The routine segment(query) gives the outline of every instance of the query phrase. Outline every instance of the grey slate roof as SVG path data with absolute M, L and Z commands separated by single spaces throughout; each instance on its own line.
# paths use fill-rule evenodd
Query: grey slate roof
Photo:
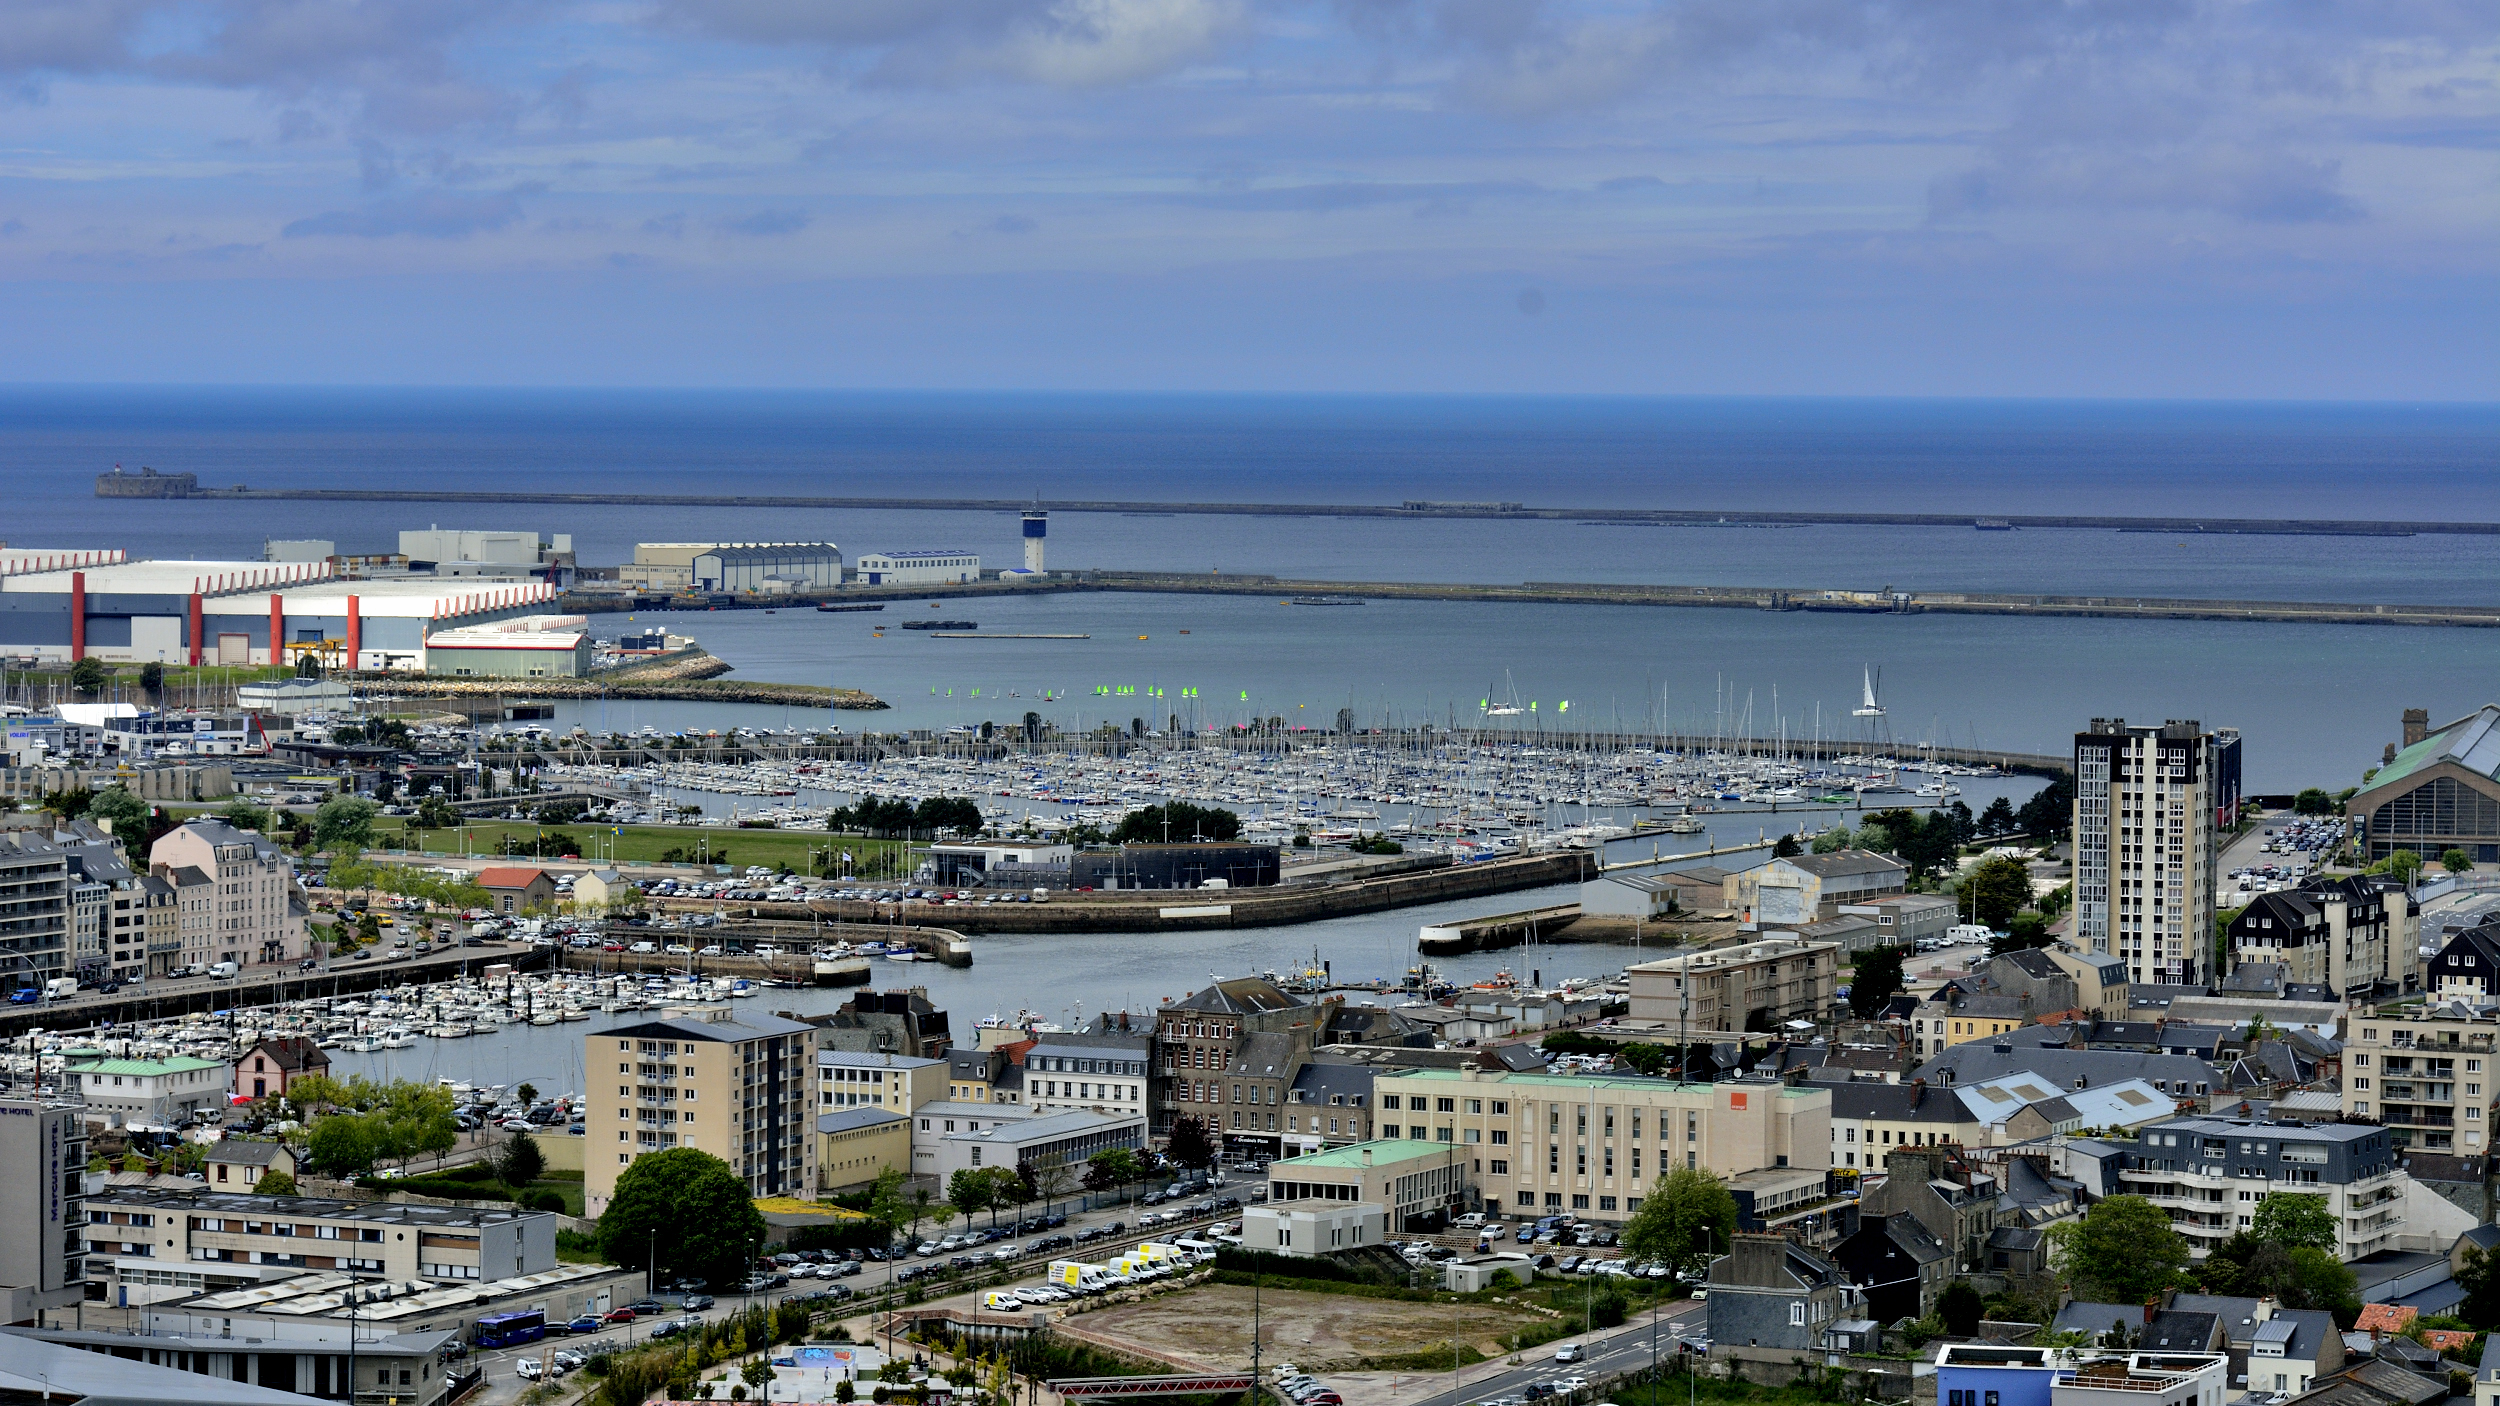
M 2052 1333 L 2079 1332 L 2091 1335 L 2095 1339 L 2111 1330 L 2112 1324 L 2123 1324 L 2131 1335 L 2145 1326 L 2142 1306 L 2078 1301 L 2069 1303 L 2060 1309 L 2049 1326 Z
M 855 1106 L 821 1113 L 817 1121 L 817 1131 L 821 1134 L 848 1132 L 889 1123 L 908 1123 L 908 1117 L 900 1112 L 869 1106 Z
M 2141 1077 L 2165 1092 L 2193 1094 L 2201 1084 L 2207 1091 L 2224 1084 L 2224 1075 L 2207 1062 L 2190 1056 L 2051 1046 L 2027 1048 L 2015 1047 L 1998 1054 L 1993 1041 L 1981 1040 L 1950 1047 L 1913 1072 L 1913 1077 L 1925 1077 L 1932 1083 L 1970 1083 L 2030 1071 L 2066 1089 L 2098 1087 Z
M 2141 1344 L 2142 1349 L 2184 1352 L 2203 1352 L 2212 1350 L 2217 1341 L 2219 1316 L 2211 1312 L 2183 1312 L 2173 1309 L 2160 1312 L 2144 1328 Z
M 1254 1014 L 1297 1007 L 1306 1004 L 1261 978 L 1247 977 L 1218 981 L 1174 1004 L 1174 1008 L 1228 1014 Z

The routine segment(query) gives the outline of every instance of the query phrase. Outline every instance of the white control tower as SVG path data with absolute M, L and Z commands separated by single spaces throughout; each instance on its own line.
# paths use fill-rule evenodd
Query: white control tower
M 1033 508 L 1022 513 L 1023 563 L 1025 571 L 1037 574 L 1044 573 L 1045 542 L 1047 529 L 1047 512 Z

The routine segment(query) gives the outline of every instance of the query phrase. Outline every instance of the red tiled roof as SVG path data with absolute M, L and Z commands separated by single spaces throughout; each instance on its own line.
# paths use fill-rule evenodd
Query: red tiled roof
M 544 871 L 536 868 L 504 867 L 483 869 L 477 876 L 479 886 L 490 889 L 503 888 L 526 888 L 535 881 L 545 877 Z
M 2376 1303 L 2365 1305 L 2355 1321 L 2355 1331 L 2375 1331 L 2393 1334 L 2404 1334 L 2419 1314 L 2416 1308 Z
M 2442 1354 L 2461 1351 L 2470 1346 L 2478 1335 L 2473 1332 L 2456 1330 L 2430 1329 L 2422 1331 L 2421 1338 L 2425 1345 Z

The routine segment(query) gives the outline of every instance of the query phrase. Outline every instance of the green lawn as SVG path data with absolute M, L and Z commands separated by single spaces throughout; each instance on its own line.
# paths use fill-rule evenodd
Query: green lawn
M 816 832 L 714 827 L 576 825 L 545 828 L 526 822 L 478 821 L 459 829 L 423 830 L 412 847 L 447 856 L 464 852 L 471 854 L 495 854 L 505 836 L 532 842 L 552 828 L 570 835 L 585 846 L 584 857 L 631 863 L 659 863 L 670 849 L 684 851 L 685 862 L 695 862 L 707 842 L 710 862 L 811 870 L 811 848 L 820 862 L 828 846 L 855 856 L 854 872 L 864 876 L 893 872 L 898 863 L 906 874 L 911 864 L 896 857 L 905 847 L 900 843 Z M 409 843 L 399 819 L 377 821 L 378 847 L 395 848 Z

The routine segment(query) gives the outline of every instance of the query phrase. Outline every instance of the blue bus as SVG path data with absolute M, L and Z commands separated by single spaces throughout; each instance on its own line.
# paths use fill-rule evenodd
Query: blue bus
M 486 1315 L 477 1319 L 475 1345 L 480 1348 L 493 1349 L 539 1341 L 546 1336 L 545 1313 L 539 1309 Z

